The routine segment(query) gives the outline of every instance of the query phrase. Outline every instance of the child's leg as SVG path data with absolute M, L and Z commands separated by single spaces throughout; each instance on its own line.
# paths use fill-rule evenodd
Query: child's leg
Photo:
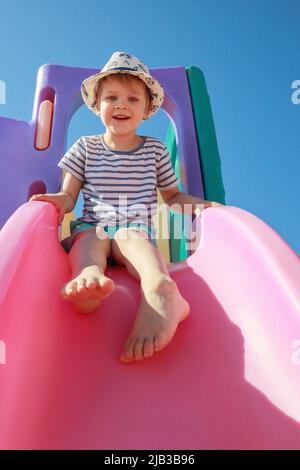
M 84 313 L 90 313 L 96 310 L 99 306 L 102 300 L 112 293 L 115 288 L 114 282 L 103 274 L 107 266 L 107 258 L 110 254 L 111 248 L 111 242 L 109 238 L 101 239 L 97 238 L 95 229 L 91 229 L 81 233 L 77 236 L 69 253 L 69 260 L 72 272 L 72 279 L 66 283 L 60 292 L 63 298 L 72 301 L 78 310 Z
M 190 308 L 185 299 L 181 296 L 175 283 L 169 275 L 166 264 L 158 248 L 152 245 L 145 232 L 132 229 L 120 229 L 112 242 L 112 255 L 121 264 L 125 264 L 130 274 L 141 281 L 141 289 L 142 297 L 138 312 L 131 332 L 124 346 L 121 356 L 121 362 L 129 362 L 153 356 L 154 352 L 162 349 L 170 342 L 176 331 L 178 324 L 188 316 Z M 123 235 L 133 230 L 136 235 L 137 239 L 132 239 Z

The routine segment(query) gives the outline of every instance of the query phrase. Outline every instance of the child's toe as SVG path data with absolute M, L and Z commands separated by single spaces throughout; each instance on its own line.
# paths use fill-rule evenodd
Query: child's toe
M 77 295 L 77 284 L 78 283 L 74 282 L 72 283 L 66 288 L 66 292 L 68 296 L 73 296 Z
M 107 293 L 111 292 L 114 289 L 115 285 L 112 279 L 110 279 L 105 277 L 99 280 L 99 284 L 101 288 L 101 290 L 104 294 Z
M 149 358 L 153 356 L 154 352 L 154 341 L 153 337 L 146 337 L 144 343 L 144 356 L 145 358 Z
M 130 338 L 125 342 L 124 347 L 120 358 L 121 362 L 130 362 L 134 360 L 134 346 L 136 339 L 134 338 Z
M 163 333 L 164 332 L 160 332 L 155 335 L 154 345 L 154 349 L 155 351 L 159 351 L 165 347 L 169 341 L 168 342 L 168 338 L 167 334 Z
M 84 279 L 82 279 L 77 282 L 77 290 L 78 292 L 82 292 L 85 291 L 86 287 L 86 280 Z
M 86 282 L 86 286 L 88 289 L 92 289 L 96 287 L 98 285 L 98 281 L 97 278 L 93 277 L 89 277 L 91 278 L 88 278 Z
M 144 358 L 143 354 L 144 338 L 137 338 L 134 347 L 134 356 L 135 360 L 140 361 Z

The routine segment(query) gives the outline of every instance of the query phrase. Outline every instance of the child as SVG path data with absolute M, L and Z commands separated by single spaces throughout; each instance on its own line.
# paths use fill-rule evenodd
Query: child
M 83 189 L 84 203 L 83 217 L 71 222 L 71 229 L 69 259 L 73 277 L 62 289 L 61 294 L 64 299 L 71 301 L 80 312 L 89 313 L 97 310 L 102 300 L 112 294 L 115 288 L 114 281 L 104 275 L 110 255 L 119 265 L 125 265 L 129 273 L 141 282 L 141 301 L 131 333 L 124 345 L 120 360 L 126 362 L 148 358 L 168 344 L 174 335 L 178 325 L 188 316 L 190 308 L 170 276 L 165 262 L 156 245 L 152 221 L 152 208 L 156 203 L 156 187 L 160 189 L 164 201 L 170 206 L 175 203 L 184 209 L 188 204 L 193 212 L 200 203 L 206 207 L 218 205 L 181 192 L 178 188 L 178 181 L 173 171 L 169 154 L 164 144 L 155 138 L 137 135 L 136 131 L 140 123 L 153 115 L 161 106 L 165 93 L 157 80 L 150 75 L 147 67 L 135 57 L 123 52 L 115 52 L 109 61 L 100 72 L 84 80 L 81 90 L 84 103 L 100 117 L 106 129 L 104 134 L 80 138 L 63 157 L 58 165 L 65 173 L 60 193 L 31 196 L 31 201 L 47 201 L 54 204 L 58 211 L 58 223 L 62 222 L 64 214 L 73 211 L 80 190 Z

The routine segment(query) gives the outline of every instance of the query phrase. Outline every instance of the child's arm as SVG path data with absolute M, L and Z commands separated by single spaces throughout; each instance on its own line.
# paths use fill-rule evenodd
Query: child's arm
M 55 205 L 58 212 L 58 224 L 61 224 L 65 214 L 71 212 L 73 209 L 75 207 L 78 195 L 82 186 L 82 181 L 77 179 L 69 173 L 64 172 L 63 180 L 60 192 L 51 194 L 50 193 L 33 195 L 30 199 L 30 201 L 42 201 L 49 202 Z

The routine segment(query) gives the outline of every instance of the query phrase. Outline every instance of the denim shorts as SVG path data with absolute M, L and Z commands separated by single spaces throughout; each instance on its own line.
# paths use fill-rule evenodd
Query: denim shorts
M 113 239 L 117 231 L 122 228 L 138 228 L 146 232 L 151 242 L 154 246 L 157 246 L 156 239 L 156 233 L 154 227 L 151 227 L 150 225 L 131 222 L 132 223 L 126 224 L 122 224 L 115 226 L 105 226 L 101 227 L 111 240 Z M 77 235 L 83 232 L 92 228 L 97 229 L 97 227 L 93 224 L 82 221 L 77 219 L 78 220 L 70 220 L 70 236 L 62 241 L 62 245 L 66 252 L 68 253 L 70 250 Z M 114 264 L 113 262 L 109 264 Z

